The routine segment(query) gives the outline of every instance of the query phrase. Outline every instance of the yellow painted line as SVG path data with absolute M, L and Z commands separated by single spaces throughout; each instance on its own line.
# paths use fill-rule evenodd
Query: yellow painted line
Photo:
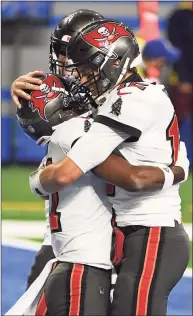
M 2 210 L 7 211 L 43 211 L 44 209 L 44 201 L 36 202 L 28 201 L 30 202 L 18 201 L 16 202 L 12 201 L 8 202 L 3 200 L 1 206 Z M 185 207 L 186 210 L 188 210 L 188 212 L 192 212 L 192 208 L 193 208 L 192 204 L 187 204 Z
M 9 202 L 3 201 L 1 205 L 2 210 L 7 211 L 43 211 L 44 209 L 44 202 L 17 202 Z

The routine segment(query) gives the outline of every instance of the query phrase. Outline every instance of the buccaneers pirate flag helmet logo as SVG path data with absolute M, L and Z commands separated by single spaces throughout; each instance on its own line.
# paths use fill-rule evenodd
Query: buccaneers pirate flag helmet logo
M 59 89 L 64 87 L 63 86 L 63 85 L 59 78 L 54 75 L 50 74 L 46 74 L 42 84 L 40 87 L 40 90 L 34 91 L 32 91 L 30 95 L 31 95 L 30 106 L 34 111 L 38 111 L 41 118 L 47 121 L 46 112 L 46 108 L 48 103 L 57 97 L 61 93 Z M 59 88 L 56 92 L 57 89 L 52 89 L 54 88 Z
M 93 30 L 89 32 L 82 35 L 82 38 L 89 44 L 93 46 L 102 50 L 108 50 L 108 47 L 122 37 L 128 37 L 132 39 L 132 35 L 130 31 L 121 23 L 115 22 L 106 22 L 97 27 Z

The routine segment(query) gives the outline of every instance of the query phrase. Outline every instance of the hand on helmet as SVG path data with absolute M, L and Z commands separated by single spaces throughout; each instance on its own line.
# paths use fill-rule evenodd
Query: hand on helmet
M 21 108 L 21 105 L 19 101 L 19 97 L 21 97 L 27 100 L 29 100 L 31 99 L 30 95 L 25 92 L 24 90 L 39 90 L 39 86 L 43 83 L 42 82 L 40 79 L 36 78 L 35 77 L 44 75 L 43 74 L 43 72 L 38 70 L 36 71 L 30 72 L 25 75 L 19 77 L 12 83 L 11 88 L 11 93 L 12 99 L 15 104 L 18 108 Z
M 92 107 L 98 107 L 93 99 L 89 89 L 81 84 L 79 79 L 73 78 L 75 77 L 71 75 L 69 76 L 61 77 L 63 82 L 65 86 L 65 89 L 63 88 L 52 87 L 52 91 L 58 92 L 56 91 L 58 91 L 62 92 L 65 96 L 64 100 L 63 98 L 64 107 L 68 107 L 70 103 L 72 105 L 77 109 L 75 110 L 81 111 L 84 109 L 89 111 Z
M 70 92 L 72 99 L 72 101 L 76 102 L 77 106 L 77 107 L 80 111 L 83 107 L 87 106 L 89 110 L 91 106 L 96 108 L 97 106 L 95 102 L 92 97 L 92 95 L 89 89 L 80 83 L 80 80 L 75 78 L 72 76 L 67 76 L 69 77 L 65 77 L 66 82 L 68 85 L 68 91 Z

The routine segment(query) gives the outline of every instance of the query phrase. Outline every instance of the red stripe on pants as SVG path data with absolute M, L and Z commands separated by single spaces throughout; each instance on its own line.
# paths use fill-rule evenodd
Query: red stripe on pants
M 69 316 L 78 316 L 80 311 L 80 306 L 81 292 L 81 288 L 82 278 L 84 270 L 84 265 L 78 264 L 74 264 L 73 269 L 71 274 L 70 285 L 70 305 Z
M 139 284 L 137 300 L 136 315 L 139 316 L 143 316 L 147 315 L 147 311 L 149 294 L 151 284 L 153 277 L 153 276 L 155 269 L 158 250 L 159 244 L 160 239 L 161 227 L 152 227 L 154 228 L 150 228 L 149 237 L 148 239 L 146 252 L 143 270 L 140 280 Z
M 38 304 L 36 310 L 35 316 L 45 316 L 47 312 L 47 307 L 45 297 L 45 292 L 43 292 Z

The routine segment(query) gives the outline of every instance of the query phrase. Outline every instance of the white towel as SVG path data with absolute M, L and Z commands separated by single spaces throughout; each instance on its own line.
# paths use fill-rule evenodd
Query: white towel
M 42 292 L 44 284 L 52 269 L 53 262 L 54 263 L 58 261 L 58 259 L 56 258 L 49 261 L 48 261 L 42 272 L 28 289 L 15 304 L 5 315 L 6 316 L 21 316 L 28 315 L 32 316 L 35 315 L 36 307 Z

